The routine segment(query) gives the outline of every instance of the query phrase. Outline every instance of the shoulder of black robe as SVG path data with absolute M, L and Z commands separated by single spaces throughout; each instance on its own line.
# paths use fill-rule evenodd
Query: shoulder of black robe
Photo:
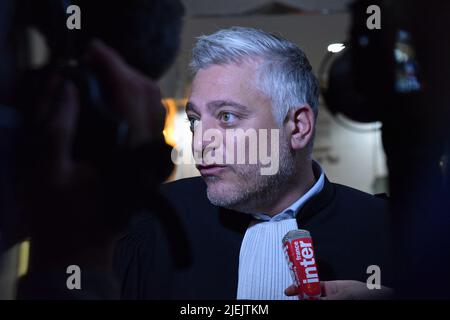
M 299 228 L 310 231 L 314 244 L 320 279 L 324 281 L 331 280 L 356 280 L 366 282 L 371 273 L 367 274 L 367 268 L 372 265 L 380 266 L 381 276 L 381 285 L 392 286 L 394 274 L 392 260 L 392 223 L 387 201 L 385 197 L 378 197 L 343 185 L 331 183 L 326 179 L 323 190 L 305 204 L 298 213 L 297 220 Z
M 150 210 L 134 217 L 129 230 L 119 241 L 116 248 L 115 267 L 122 285 L 121 289 L 122 299 L 234 299 L 237 289 L 237 277 L 239 250 L 243 235 L 251 219 L 250 215 L 223 209 L 212 205 L 206 197 L 206 186 L 201 178 L 188 178 L 165 184 L 161 188 L 161 196 L 154 200 Z
M 116 265 L 122 285 L 122 298 L 130 299 L 235 299 L 237 290 L 239 251 L 245 231 L 251 219 L 251 215 L 223 209 L 212 205 L 206 197 L 206 185 L 200 177 L 179 180 L 163 185 L 161 191 L 161 198 L 154 199 L 155 207 L 136 216 L 128 232 L 117 244 Z M 389 285 L 392 277 L 392 268 L 390 262 L 390 221 L 385 200 L 345 186 L 331 183 L 326 179 L 323 190 L 304 205 L 297 217 L 299 227 L 309 230 L 312 234 L 318 262 L 320 280 L 330 280 L 341 279 L 365 281 L 369 275 L 366 272 L 368 265 L 379 265 L 382 273 L 382 285 Z

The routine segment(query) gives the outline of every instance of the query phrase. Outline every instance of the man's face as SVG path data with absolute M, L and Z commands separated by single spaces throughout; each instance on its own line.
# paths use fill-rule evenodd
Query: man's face
M 272 201 L 276 193 L 274 189 L 282 186 L 292 174 L 294 169 L 294 162 L 293 153 L 283 128 L 275 119 L 270 98 L 255 87 L 257 64 L 245 62 L 240 64 L 213 65 L 205 69 L 201 69 L 196 75 L 192 84 L 192 90 L 186 110 L 194 136 L 192 147 L 194 155 L 203 157 L 197 167 L 207 185 L 207 194 L 210 201 L 216 205 L 240 211 L 253 213 L 263 208 L 265 203 Z M 259 155 L 262 138 L 267 144 L 268 153 L 276 151 L 276 155 L 279 167 L 275 174 L 261 175 L 262 164 Z M 236 129 L 256 131 L 257 139 L 228 137 L 227 132 L 237 132 Z M 237 162 L 237 153 L 241 146 L 245 152 L 245 164 Z M 221 134 L 222 138 L 210 138 L 204 133 L 211 131 Z M 279 139 L 271 139 L 270 131 L 274 129 L 279 130 Z M 250 162 L 250 154 L 256 150 L 257 162 Z M 234 156 L 232 163 L 226 159 L 232 149 Z M 266 129 L 268 134 L 259 136 L 260 129 Z M 279 150 L 273 150 L 273 143 L 276 143 Z

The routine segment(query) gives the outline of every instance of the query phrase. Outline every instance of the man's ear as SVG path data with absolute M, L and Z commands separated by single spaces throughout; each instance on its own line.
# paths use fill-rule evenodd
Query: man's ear
M 291 138 L 291 146 L 294 150 L 303 149 L 307 146 L 313 137 L 314 127 L 315 123 L 313 110 L 307 103 L 297 108 L 290 110 L 288 114 L 288 122 L 287 127 L 290 132 Z

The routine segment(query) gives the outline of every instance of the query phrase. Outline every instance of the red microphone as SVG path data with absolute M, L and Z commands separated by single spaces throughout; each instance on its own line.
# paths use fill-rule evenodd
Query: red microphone
M 283 238 L 283 248 L 294 283 L 298 289 L 298 297 L 302 300 L 318 300 L 321 295 L 321 288 L 314 253 L 312 239 L 309 232 L 305 230 L 291 230 Z

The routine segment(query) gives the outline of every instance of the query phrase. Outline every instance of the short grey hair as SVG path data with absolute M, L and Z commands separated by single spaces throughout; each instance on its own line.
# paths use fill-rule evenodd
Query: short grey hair
M 239 63 L 249 59 L 257 57 L 262 58 L 262 64 L 258 71 L 258 80 L 256 86 L 272 100 L 274 116 L 281 125 L 289 111 L 301 105 L 308 104 L 312 109 L 316 119 L 318 112 L 318 103 L 319 95 L 318 82 L 312 71 L 311 65 L 303 51 L 294 43 L 275 35 L 258 29 L 239 27 L 231 27 L 209 35 L 200 36 L 193 50 L 192 60 L 190 66 L 194 74 L 212 65 L 220 65 L 232 63 Z

